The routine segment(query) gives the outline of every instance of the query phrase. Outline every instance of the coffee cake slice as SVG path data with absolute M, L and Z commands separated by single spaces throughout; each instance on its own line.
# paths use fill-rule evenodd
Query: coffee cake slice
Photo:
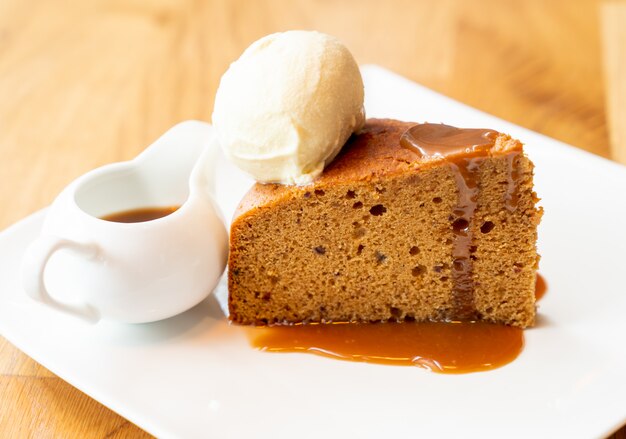
M 537 228 L 542 213 L 533 190 L 533 167 L 520 142 L 493 130 L 461 130 L 441 124 L 421 124 L 371 119 L 360 133 L 352 137 L 338 156 L 314 183 L 304 187 L 257 183 L 241 201 L 231 227 L 229 266 L 229 319 L 240 324 L 286 324 L 304 322 L 334 322 L 483 320 L 523 327 L 532 326 L 535 316 L 535 280 L 539 257 L 536 250 Z

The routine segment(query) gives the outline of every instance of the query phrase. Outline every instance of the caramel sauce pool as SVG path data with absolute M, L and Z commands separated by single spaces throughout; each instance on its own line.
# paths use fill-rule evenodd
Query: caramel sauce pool
M 154 207 L 142 208 L 118 212 L 103 216 L 101 219 L 112 222 L 129 223 L 133 223 L 144 222 L 153 220 L 164 217 L 176 211 L 180 207 L 176 206 L 169 206 L 167 207 Z
M 305 352 L 343 360 L 402 366 L 416 366 L 440 373 L 455 374 L 485 371 L 504 366 L 517 358 L 524 346 L 523 329 L 477 321 L 458 322 L 350 323 L 313 324 L 251 328 L 249 332 L 251 343 L 257 349 L 269 352 Z M 546 281 L 538 274 L 536 292 L 537 300 L 546 292 Z
M 427 322 L 407 323 L 350 323 L 316 324 L 255 328 L 252 344 L 260 350 L 274 352 L 307 352 L 343 360 L 347 360 L 392 365 L 416 366 L 442 373 L 466 373 L 494 369 L 510 362 L 518 356 L 524 345 L 523 332 L 520 328 L 479 322 Z

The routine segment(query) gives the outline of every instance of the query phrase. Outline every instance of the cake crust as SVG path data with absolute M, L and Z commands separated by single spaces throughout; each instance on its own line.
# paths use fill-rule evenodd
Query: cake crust
M 423 157 L 400 145 L 401 136 L 416 123 L 371 119 L 360 133 L 352 137 L 339 155 L 313 184 L 303 187 L 256 183 L 240 203 L 231 227 L 231 250 L 229 258 L 229 307 L 231 320 L 243 324 L 269 324 L 326 321 L 453 320 L 464 318 L 455 304 L 453 243 L 455 239 L 451 216 L 458 203 L 459 193 L 452 168 L 439 157 Z M 480 192 L 470 229 L 473 237 L 471 252 L 473 283 L 471 301 L 475 318 L 524 327 L 533 325 L 535 313 L 534 287 L 537 264 L 536 231 L 541 215 L 532 186 L 533 164 L 523 153 L 521 143 L 500 133 L 479 169 Z M 514 192 L 516 199 L 515 209 L 506 209 L 505 202 Z

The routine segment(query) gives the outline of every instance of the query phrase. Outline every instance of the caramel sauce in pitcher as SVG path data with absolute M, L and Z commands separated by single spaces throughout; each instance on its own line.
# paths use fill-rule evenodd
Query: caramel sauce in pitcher
M 134 223 L 150 221 L 167 216 L 179 209 L 179 206 L 169 206 L 167 207 L 152 207 L 135 209 L 109 214 L 100 218 L 106 221 L 125 223 Z

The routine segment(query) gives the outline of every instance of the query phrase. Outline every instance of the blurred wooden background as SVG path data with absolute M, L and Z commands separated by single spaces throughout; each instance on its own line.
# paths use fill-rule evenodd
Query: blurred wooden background
M 315 29 L 338 36 L 353 52 L 359 63 L 376 63 L 477 108 L 597 154 L 626 161 L 626 2 L 586 0 L 395 0 L 391 1 L 185 0 L 64 0 L 0 0 L 0 229 L 49 204 L 65 185 L 85 171 L 109 162 L 130 159 L 173 124 L 186 119 L 210 120 L 214 95 L 221 74 L 249 43 L 270 32 L 292 29 Z M 86 396 L 28 358 L 0 337 L 0 437 L 122 438 L 148 436 L 144 432 Z M 626 438 L 624 429 L 614 437 Z

